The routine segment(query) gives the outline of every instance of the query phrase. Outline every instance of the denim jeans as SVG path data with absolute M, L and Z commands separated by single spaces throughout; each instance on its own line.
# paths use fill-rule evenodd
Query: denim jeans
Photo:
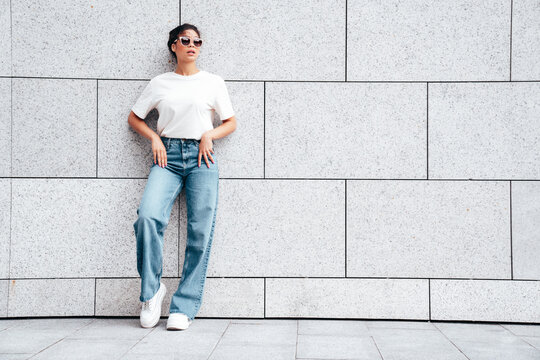
M 201 305 L 217 211 L 219 174 L 217 156 L 213 153 L 214 164 L 208 158 L 209 168 L 204 160 L 204 154 L 201 158 L 201 166 L 198 167 L 199 140 L 161 137 L 167 151 L 167 165 L 163 168 L 153 162 L 153 156 L 151 168 L 140 205 L 137 211 L 138 219 L 133 223 L 137 245 L 137 269 L 141 279 L 140 302 L 146 301 L 153 297 L 158 291 L 162 274 L 163 250 L 163 236 L 168 224 L 173 204 L 181 191 L 185 189 L 187 213 L 187 242 L 182 273 L 177 290 L 172 296 L 169 313 L 181 312 L 193 320 Z

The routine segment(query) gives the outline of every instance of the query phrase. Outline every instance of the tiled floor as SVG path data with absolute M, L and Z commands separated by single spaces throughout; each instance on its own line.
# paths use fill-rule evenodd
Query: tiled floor
M 140 327 L 138 318 L 39 318 L 35 319 L 10 319 L 0 320 L 0 359 L 142 359 L 146 360 L 177 359 L 248 359 L 253 360 L 272 359 L 409 359 L 413 360 L 458 359 L 486 359 L 493 360 L 540 359 L 540 325 L 530 325 L 404 321 L 271 319 L 267 320 L 233 319 L 214 319 L 196 318 L 188 330 L 180 331 L 166 331 L 166 318 L 162 318 L 155 328 L 145 329 Z

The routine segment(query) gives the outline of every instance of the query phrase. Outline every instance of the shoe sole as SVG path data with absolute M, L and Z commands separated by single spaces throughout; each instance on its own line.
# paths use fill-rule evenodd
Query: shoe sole
M 167 330 L 187 330 L 185 329 L 189 328 L 190 323 L 188 326 L 188 327 L 183 328 L 181 327 L 171 326 L 167 326 Z
M 159 313 L 160 315 L 153 324 L 146 326 L 140 325 L 144 328 L 150 328 L 155 327 L 160 320 L 161 318 L 161 314 L 162 302 L 164 298 L 166 292 L 166 288 L 164 286 L 164 289 L 159 299 L 158 298 L 159 309 Z

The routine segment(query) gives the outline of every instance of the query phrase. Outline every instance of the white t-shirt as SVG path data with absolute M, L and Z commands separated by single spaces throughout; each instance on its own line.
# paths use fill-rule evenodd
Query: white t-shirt
M 201 139 L 202 134 L 206 131 L 213 129 L 213 121 L 214 111 L 218 113 L 220 121 L 234 116 L 234 112 L 224 80 L 221 76 L 200 69 L 198 73 L 186 76 L 178 74 L 173 71 L 158 75 L 151 79 L 131 109 L 138 117 L 144 119 L 153 108 L 157 108 L 159 115 L 157 126 L 157 132 L 159 136 L 175 138 L 188 138 Z

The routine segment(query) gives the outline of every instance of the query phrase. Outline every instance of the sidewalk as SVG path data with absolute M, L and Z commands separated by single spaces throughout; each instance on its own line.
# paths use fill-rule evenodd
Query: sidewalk
M 168 332 L 165 328 L 167 317 L 162 317 L 156 328 L 146 329 L 140 327 L 138 318 L 62 318 L 8 319 L 0 320 L 0 360 L 21 359 L 138 359 L 142 360 L 181 359 L 281 360 L 280 359 L 407 359 L 415 360 L 458 359 L 518 360 L 523 359 L 540 359 L 540 325 L 407 321 L 276 319 L 216 319 L 196 318 L 188 330 Z

